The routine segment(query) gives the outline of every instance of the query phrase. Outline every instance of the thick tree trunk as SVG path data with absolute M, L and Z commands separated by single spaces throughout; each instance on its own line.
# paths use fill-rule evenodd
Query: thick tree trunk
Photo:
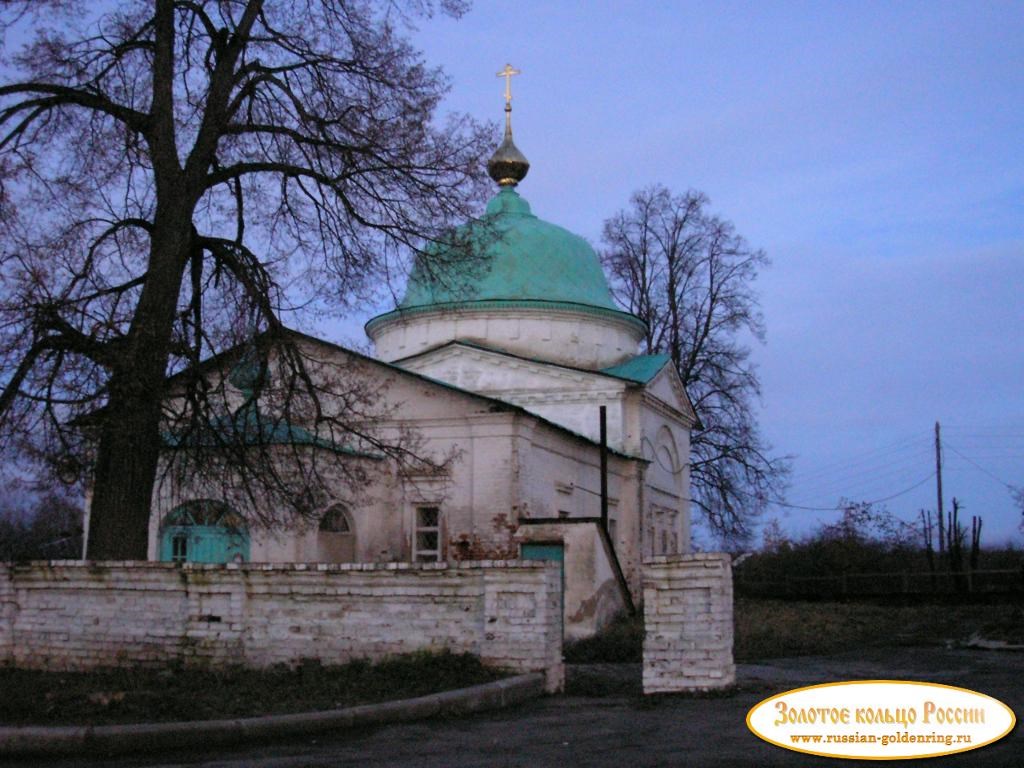
M 99 440 L 91 504 L 86 556 L 95 560 L 143 560 L 147 558 L 150 508 L 160 448 L 159 421 L 161 392 L 158 387 L 147 393 L 143 387 L 128 389 L 112 380 L 108 412 Z
M 86 554 L 90 560 L 143 560 L 147 558 L 150 510 L 161 447 L 161 404 L 164 397 L 170 343 L 181 284 L 191 245 L 191 218 L 180 203 L 176 210 L 163 214 L 158 209 L 153 234 L 149 272 L 128 337 L 124 356 L 110 378 L 108 399 L 98 443 Z

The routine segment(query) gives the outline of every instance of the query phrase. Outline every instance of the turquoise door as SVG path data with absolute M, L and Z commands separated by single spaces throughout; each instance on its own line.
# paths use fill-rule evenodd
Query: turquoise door
M 189 502 L 177 508 L 166 517 L 161 528 L 159 557 L 161 561 L 207 563 L 223 563 L 250 560 L 250 538 L 243 521 L 222 502 L 204 500 Z
M 564 571 L 564 545 L 561 543 L 525 543 L 521 545 L 521 555 L 523 560 L 552 560 L 563 564 L 563 573 Z
M 561 574 L 561 597 L 562 609 L 564 614 L 565 573 L 564 554 L 564 543 L 525 543 L 521 545 L 521 560 L 539 560 L 554 561 L 559 563 Z M 563 632 L 564 630 L 564 618 L 563 620 Z
M 160 561 L 207 563 L 222 563 L 249 560 L 249 537 L 245 531 L 232 531 L 222 526 L 192 525 L 193 526 L 176 525 L 164 527 L 161 536 Z

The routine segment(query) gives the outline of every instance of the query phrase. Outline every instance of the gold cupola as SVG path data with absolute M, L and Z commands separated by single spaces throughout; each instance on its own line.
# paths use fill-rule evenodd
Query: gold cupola
M 513 142 L 511 124 L 511 77 L 521 73 L 507 63 L 505 67 L 497 76 L 504 77 L 506 81 L 505 88 L 505 130 L 502 142 L 487 162 L 487 172 L 499 186 L 511 188 L 516 186 L 527 174 L 529 169 L 529 162 Z

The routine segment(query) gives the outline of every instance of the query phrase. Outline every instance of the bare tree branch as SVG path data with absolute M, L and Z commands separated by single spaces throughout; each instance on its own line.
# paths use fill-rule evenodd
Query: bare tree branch
M 438 126 L 434 116 L 448 86 L 442 73 L 427 66 L 394 24 L 404 14 L 431 13 L 435 4 L 422 0 L 375 3 L 362 0 L 122 0 L 63 16 L 58 2 L 0 4 L 0 24 L 33 24 L 33 39 L 10 57 L 9 82 L 0 85 L 0 325 L 0 447 L 31 446 L 34 453 L 88 468 L 94 484 L 89 549 L 91 557 L 145 558 L 149 507 L 159 470 L 207 463 L 251 500 L 266 492 L 307 513 L 317 480 L 337 471 L 357 485 L 364 453 L 409 461 L 411 440 L 392 424 L 383 434 L 372 428 L 377 398 L 348 367 L 340 366 L 325 377 L 282 327 L 300 322 L 304 308 L 335 315 L 385 290 L 381 275 L 401 274 L 413 254 L 468 216 L 487 189 L 480 161 L 493 142 L 491 129 L 457 116 Z M 268 379 L 241 408 L 239 390 L 212 373 L 206 359 L 223 360 L 230 370 L 256 339 Z M 302 428 L 312 441 L 290 447 L 268 438 Z M 160 464 L 169 440 L 174 443 L 174 462 Z M 440 9 L 457 16 L 462 6 L 442 0 Z
M 0 87 L 0 98 L 31 94 L 50 94 L 54 98 L 21 102 L 0 112 L 0 122 L 6 122 L 9 117 L 24 109 L 26 105 L 35 105 L 40 104 L 47 107 L 76 106 L 101 112 L 122 122 L 132 130 L 144 134 L 150 125 L 147 115 L 134 109 L 118 104 L 101 94 L 87 91 L 82 89 L 47 83 L 24 83 Z

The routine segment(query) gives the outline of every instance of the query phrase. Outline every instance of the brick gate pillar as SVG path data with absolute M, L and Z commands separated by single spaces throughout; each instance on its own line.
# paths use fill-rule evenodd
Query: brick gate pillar
M 643 653 L 643 689 L 645 694 L 708 690 L 730 686 L 735 682 L 735 666 L 733 656 L 733 599 L 731 557 L 726 553 L 700 553 L 696 554 L 653 557 L 643 563 L 645 634 Z

